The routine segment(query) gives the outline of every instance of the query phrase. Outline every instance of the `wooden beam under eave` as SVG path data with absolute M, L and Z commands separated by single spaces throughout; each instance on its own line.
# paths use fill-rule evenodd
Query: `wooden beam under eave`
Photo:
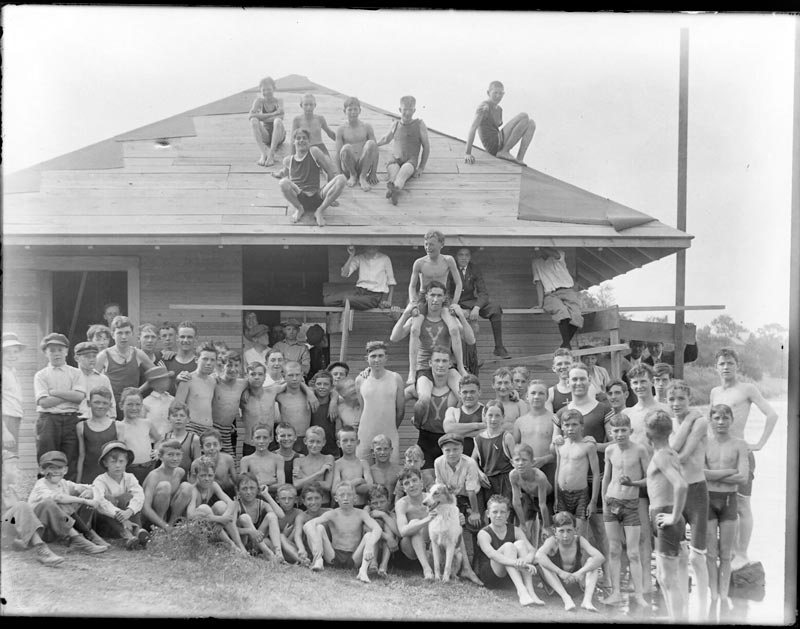
M 580 277 L 584 277 L 588 279 L 590 283 L 585 287 L 587 288 L 590 286 L 598 285 L 607 279 L 601 275 L 595 272 L 589 267 L 585 264 L 581 264 L 578 268 L 576 275 L 576 280 Z
M 627 271 L 627 269 L 621 270 L 603 258 L 598 255 L 588 248 L 584 248 L 580 253 L 587 257 L 591 258 L 593 261 L 609 270 L 612 274 L 608 279 L 610 279 Z
M 621 260 L 629 267 L 628 270 L 632 270 L 643 266 L 643 262 L 639 262 L 635 261 L 632 257 L 623 253 L 624 250 L 620 248 L 608 248 L 604 250 L 617 258 Z
M 651 255 L 645 250 L 641 248 L 637 247 L 632 249 L 635 251 L 651 262 L 660 259 L 659 257 L 654 257 Z M 671 251 L 670 255 L 675 252 Z

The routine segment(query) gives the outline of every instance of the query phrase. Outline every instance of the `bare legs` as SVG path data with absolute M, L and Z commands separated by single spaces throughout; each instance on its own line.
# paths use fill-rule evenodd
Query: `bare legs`
M 331 206 L 341 194 L 345 186 L 346 182 L 344 176 L 340 174 L 335 176 L 320 190 L 320 194 L 323 200 L 319 207 L 315 210 L 315 220 L 320 227 L 325 225 L 323 214 L 327 208 Z M 299 187 L 288 178 L 284 178 L 280 180 L 279 186 L 284 196 L 295 210 L 291 221 L 295 223 L 301 219 L 305 212 L 305 209 L 300 201 L 299 195 L 302 194 Z
M 495 156 L 499 158 L 525 165 L 523 160 L 532 140 L 536 127 L 535 123 L 526 113 L 520 113 L 505 124 L 501 130 L 501 136 L 502 146 Z M 516 159 L 510 151 L 519 142 L 520 145 Z
M 360 152 L 352 144 L 345 144 L 340 151 L 340 159 L 343 173 L 347 178 L 346 186 L 353 187 L 358 181 L 364 191 L 369 191 L 372 185 L 377 184 L 378 148 L 377 143 L 373 140 L 367 140 Z
M 282 119 L 275 119 L 273 122 L 273 129 L 271 135 L 267 130 L 264 124 L 253 117 L 250 122 L 256 142 L 261 153 L 261 157 L 257 162 L 258 165 L 268 167 L 274 165 L 274 156 L 278 146 L 284 141 L 286 134 Z
M 520 604 L 524 606 L 535 604 L 545 605 L 535 592 L 532 579 L 535 570 L 531 570 L 527 566 L 533 564 L 533 556 L 525 552 L 525 547 L 521 542 L 507 542 L 499 548 L 499 552 L 510 559 L 525 561 L 525 566 L 509 566 L 490 560 L 490 566 L 497 577 L 508 576 L 516 588 Z

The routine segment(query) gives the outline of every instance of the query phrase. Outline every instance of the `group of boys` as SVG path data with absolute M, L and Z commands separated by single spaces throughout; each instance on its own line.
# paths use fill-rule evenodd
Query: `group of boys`
M 385 576 L 390 564 L 419 563 L 426 578 L 434 578 L 427 552 L 429 522 L 437 515 L 423 506 L 424 490 L 437 481 L 454 491 L 464 527 L 458 562 L 459 574 L 477 583 L 496 585 L 509 578 L 524 605 L 541 603 L 528 578 L 539 571 L 544 587 L 562 598 L 566 610 L 574 608 L 571 585 L 582 585 L 582 607 L 591 611 L 600 573 L 607 592 L 602 604 L 621 604 L 622 573 L 629 572 L 633 605 L 649 606 L 651 548 L 655 550 L 656 577 L 671 620 L 687 619 L 688 564 L 697 582 L 701 605 L 711 621 L 727 609 L 732 560 L 745 564 L 752 523 L 749 507 L 755 451 L 764 446 L 778 417 L 754 386 L 737 380 L 738 356 L 730 349 L 716 356 L 721 385 L 712 390 L 708 417 L 690 407 L 691 389 L 660 364 L 631 366 L 626 375 L 636 402 L 629 406 L 627 381 L 613 380 L 601 391 L 590 383 L 589 369 L 562 347 L 554 353 L 555 386 L 528 379 L 526 370 L 497 369 L 493 377 L 494 400 L 481 404 L 479 380 L 452 365 L 451 349 L 439 342 L 448 325 L 441 321 L 430 343 L 422 342 L 428 370 L 417 369 L 408 381 L 385 369 L 386 347 L 381 341 L 367 344 L 367 369 L 351 380 L 347 364 L 333 363 L 305 384 L 301 362 L 284 360 L 285 348 L 271 348 L 262 360 L 243 364 L 241 354 L 208 342 L 197 349 L 193 361 L 179 360 L 173 338 L 187 355 L 195 344 L 196 326 L 190 322 L 164 326 L 159 356 L 131 346 L 128 360 L 140 365 L 147 376 L 119 391 L 93 367 L 104 359 L 107 366 L 117 355 L 86 341 L 73 348 L 79 368 L 66 365 L 69 343 L 62 334 L 48 334 L 40 344 L 49 364 L 35 376 L 37 454 L 41 473 L 27 501 L 11 502 L 4 519 L 15 526 L 17 547 L 35 546 L 38 560 L 49 566 L 63 561 L 45 542 L 65 539 L 78 550 L 96 555 L 109 547 L 106 537 L 120 537 L 128 548 L 143 548 L 155 527 L 169 531 L 183 518 L 209 521 L 215 536 L 236 551 L 323 569 L 324 565 L 355 568 L 363 582 L 372 571 Z M 4 335 L 3 424 L 4 455 L 17 444 L 22 404 L 13 365 L 23 346 L 12 333 Z M 414 330 L 414 320 L 440 315 L 444 285 L 428 282 L 426 315 L 413 313 L 423 304 L 411 302 L 393 330 Z M 417 398 L 414 415 L 421 435 L 400 466 L 397 433 L 408 398 Z M 766 427 L 755 445 L 744 442 L 744 429 L 752 403 L 765 414 Z M 129 319 L 119 314 L 112 320 L 115 352 L 123 356 L 133 330 Z M 231 429 L 239 416 L 245 438 L 239 459 Z M 295 345 L 297 322 L 284 323 L 288 347 Z M 175 373 L 164 366 L 167 362 L 194 370 Z M 139 338 L 153 334 L 155 326 L 142 325 Z M 11 479 L 4 474 L 4 501 Z M 456 309 L 461 330 L 469 329 Z
M 361 104 L 357 97 L 347 97 L 343 104 L 345 122 L 334 132 L 329 126 L 324 116 L 315 114 L 316 99 L 313 93 L 305 93 L 300 102 L 302 113 L 294 117 L 289 135 L 293 144 L 293 153 L 284 158 L 281 169 L 272 175 L 280 179 L 280 190 L 294 210 L 291 221 L 299 222 L 306 212 L 313 213 L 318 226 L 325 226 L 324 214 L 328 207 L 338 205 L 337 199 L 345 188 L 358 185 L 367 193 L 378 181 L 379 147 L 391 143 L 392 155 L 386 166 L 387 174 L 386 197 L 395 206 L 407 182 L 422 175 L 430 155 L 430 143 L 426 125 L 421 119 L 415 118 L 416 100 L 412 95 L 400 98 L 399 117 L 381 138 L 377 138 L 371 124 L 360 120 Z M 476 133 L 488 154 L 525 166 L 523 159 L 535 133 L 535 124 L 526 113 L 519 114 L 504 124 L 502 108 L 499 104 L 504 95 L 504 86 L 498 81 L 492 81 L 487 92 L 488 98 L 479 105 L 469 130 L 464 160 L 468 165 L 476 162 L 472 150 Z M 249 119 L 260 154 L 257 164 L 268 167 L 275 163 L 275 154 L 287 136 L 283 120 L 285 113 L 282 99 L 275 95 L 276 83 L 270 76 L 259 83 L 260 94 L 255 98 L 249 113 Z M 322 132 L 335 142 L 335 152 L 332 159 L 323 139 Z M 509 151 L 518 144 L 519 148 L 516 158 Z M 326 183 L 321 186 L 321 176 L 324 171 Z

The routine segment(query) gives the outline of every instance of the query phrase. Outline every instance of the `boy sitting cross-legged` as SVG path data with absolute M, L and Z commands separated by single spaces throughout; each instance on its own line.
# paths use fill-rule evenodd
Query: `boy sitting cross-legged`
M 249 472 L 244 472 L 239 476 L 238 489 L 238 510 L 237 525 L 239 534 L 247 550 L 256 555 L 259 551 L 265 559 L 273 559 L 280 563 L 284 563 L 279 525 L 279 517 L 283 515 L 283 511 L 277 503 L 270 497 L 268 492 L 260 493 L 259 482 L 255 475 Z M 262 494 L 266 500 L 261 499 Z
M 98 534 L 123 539 L 127 549 L 143 548 L 149 540 L 149 535 L 141 526 L 141 512 L 144 502 L 144 493 L 135 475 L 126 472 L 127 463 L 133 460 L 133 454 L 123 441 L 111 441 L 104 445 L 99 458 L 100 464 L 107 470 L 93 480 L 93 496 L 97 504 L 96 527 Z
M 212 523 L 214 536 L 235 551 L 246 555 L 247 551 L 242 542 L 236 523 L 237 503 L 230 498 L 222 489 L 215 479 L 215 463 L 209 456 L 202 456 L 196 462 L 195 470 L 197 478 L 186 514 L 189 519 L 204 520 Z
M 312 571 L 322 571 L 324 561 L 335 568 L 358 568 L 358 580 L 369 583 L 368 568 L 375 554 L 375 547 L 382 534 L 381 526 L 366 512 L 354 506 L 355 490 L 346 480 L 337 486 L 334 495 L 339 506 L 305 523 L 304 529 L 312 551 Z M 329 524 L 330 538 L 324 525 Z M 366 533 L 362 532 L 364 527 L 370 530 Z
M 553 519 L 554 534 L 545 541 L 536 553 L 535 558 L 547 586 L 561 597 L 566 611 L 574 611 L 576 607 L 568 588 L 578 584 L 583 590 L 583 600 L 581 608 L 591 611 L 598 611 L 591 602 L 598 581 L 598 570 L 603 562 L 604 556 L 589 543 L 587 539 L 577 533 L 574 515 L 563 511 L 556 514 Z
M 158 445 L 158 454 L 161 464 L 146 476 L 143 486 L 144 498 L 142 510 L 144 527 L 151 529 L 156 526 L 168 532 L 171 531 L 178 518 L 185 517 L 187 508 L 192 497 L 193 485 L 186 481 L 188 473 L 180 466 L 184 455 L 182 445 L 178 439 L 167 438 Z
M 382 529 L 381 537 L 378 543 L 378 548 L 380 555 L 380 564 L 377 556 L 373 557 L 369 570 L 377 571 L 378 576 L 386 577 L 389 563 L 391 556 L 398 548 L 399 532 L 391 508 L 388 489 L 382 485 L 373 485 L 368 495 L 369 503 L 363 510 L 379 523 Z
M 297 549 L 298 556 L 302 565 L 310 565 L 310 559 L 308 551 L 310 547 L 304 528 L 305 523 L 332 509 L 323 505 L 323 501 L 327 492 L 322 487 L 319 482 L 313 481 L 304 486 L 300 497 L 305 510 L 300 512 L 300 514 L 295 521 L 293 541 Z
M 278 486 L 276 492 L 276 501 L 284 514 L 278 517 L 278 521 L 282 553 L 288 562 L 296 564 L 303 563 L 300 558 L 298 553 L 298 549 L 294 541 L 298 518 L 304 513 L 297 506 L 297 491 L 293 485 L 288 482 Z

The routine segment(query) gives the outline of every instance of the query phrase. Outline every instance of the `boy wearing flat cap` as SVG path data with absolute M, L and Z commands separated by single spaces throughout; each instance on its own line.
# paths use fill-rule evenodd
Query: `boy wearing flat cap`
M 43 453 L 39 458 L 39 466 L 42 477 L 37 480 L 28 498 L 28 503 L 33 509 L 34 513 L 44 526 L 43 541 L 55 541 L 67 538 L 70 546 L 88 554 L 98 554 L 106 551 L 109 545 L 93 530 L 92 525 L 97 504 L 93 497 L 92 485 L 80 484 L 64 479 L 68 466 L 68 459 L 65 453 L 54 450 Z
M 63 334 L 50 333 L 41 341 L 40 348 L 47 357 L 48 365 L 34 375 L 34 394 L 39 415 L 36 425 L 36 445 L 37 457 L 41 457 L 45 452 L 58 451 L 64 453 L 67 459 L 67 467 L 66 478 L 71 481 L 76 479 L 78 448 L 76 426 L 80 418 L 79 414 L 80 406 L 87 392 L 83 383 L 81 370 L 65 364 L 70 343 Z
M 308 376 L 310 369 L 310 355 L 309 350 L 306 344 L 301 342 L 297 338 L 301 323 L 296 319 L 290 319 L 282 323 L 285 339 L 275 344 L 274 349 L 281 352 L 284 358 L 286 363 L 293 361 L 300 363 L 304 378 Z
M 474 536 L 481 527 L 481 518 L 478 497 L 481 488 L 479 478 L 479 471 L 477 463 L 474 459 L 463 454 L 463 437 L 455 433 L 446 433 L 437 440 L 443 454 L 434 461 L 435 482 L 446 484 L 456 496 L 457 505 L 465 520 L 463 525 L 472 538 L 472 548 L 475 548 Z M 460 575 L 478 584 L 483 584 L 471 568 L 463 535 L 460 544 L 463 560 Z
M 109 416 L 116 420 L 116 402 L 113 396 L 113 390 L 109 378 L 96 370 L 97 356 L 100 350 L 99 346 L 92 342 L 80 342 L 74 347 L 73 352 L 78 368 L 81 373 L 81 382 L 85 389 L 87 395 L 81 403 L 79 409 L 80 420 L 89 419 L 92 415 L 88 402 L 88 392 L 99 387 L 106 388 L 112 392 L 112 405 L 109 411 Z
M 143 548 L 149 540 L 149 535 L 141 526 L 140 514 L 144 503 L 144 492 L 135 475 L 126 472 L 126 467 L 134 458 L 134 454 L 123 441 L 110 441 L 103 446 L 98 462 L 107 471 L 95 478 L 92 485 L 94 499 L 97 504 L 97 521 L 96 526 L 98 533 L 111 537 L 122 538 L 129 550 Z

